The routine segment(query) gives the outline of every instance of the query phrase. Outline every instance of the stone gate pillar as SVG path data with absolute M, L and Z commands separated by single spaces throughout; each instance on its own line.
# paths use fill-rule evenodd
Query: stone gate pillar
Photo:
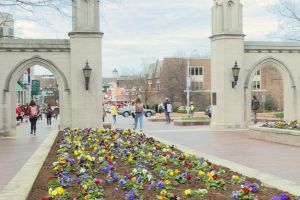
M 212 97 L 212 111 L 211 128 L 241 128 L 245 127 L 244 106 L 244 88 L 241 79 L 238 81 L 236 87 L 232 88 L 233 75 L 232 74 L 232 68 L 236 61 L 241 69 L 240 73 L 240 77 L 243 77 L 244 38 L 242 27 L 242 6 L 239 0 L 214 0 L 214 5 L 212 9 L 212 25 L 211 48 L 212 54 L 211 61 L 212 71 L 211 69 Z
M 71 78 L 70 82 L 71 94 L 71 121 L 72 127 L 78 127 L 85 128 L 89 127 L 93 128 L 102 126 L 102 112 L 101 85 L 102 74 L 101 63 L 102 62 L 101 55 L 101 46 L 102 34 L 99 28 L 99 0 L 72 0 L 73 22 L 73 30 L 69 33 L 71 50 L 71 65 L 70 70 Z M 86 64 L 87 61 L 92 69 L 90 80 L 89 89 L 85 90 L 85 81 L 83 73 L 83 69 Z

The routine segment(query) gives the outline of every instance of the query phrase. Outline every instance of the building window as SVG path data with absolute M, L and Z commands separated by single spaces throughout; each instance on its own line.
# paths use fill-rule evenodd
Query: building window
M 8 31 L 9 36 L 12 37 L 13 37 L 14 33 L 14 30 L 11 28 L 9 28 Z
M 201 67 L 191 67 L 190 70 L 190 75 L 194 76 L 195 74 L 195 76 L 202 75 L 203 75 L 203 68 Z
M 192 90 L 202 90 L 203 88 L 203 82 L 192 82 L 191 86 Z
M 260 75 L 260 70 L 258 70 L 255 75 Z
M 261 89 L 261 82 L 259 81 L 253 81 L 252 84 L 252 88 L 253 90 L 257 90 Z
M 157 83 L 156 86 L 156 90 L 159 91 L 160 91 L 160 83 Z
M 0 37 L 3 37 L 3 27 L 0 27 Z

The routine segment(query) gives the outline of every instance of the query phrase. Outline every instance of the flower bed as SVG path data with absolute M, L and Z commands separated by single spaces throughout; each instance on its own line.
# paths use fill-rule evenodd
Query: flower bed
M 300 120 L 297 120 L 292 122 L 280 121 L 272 122 L 268 122 L 262 125 L 262 127 L 273 128 L 285 129 L 290 130 L 295 130 L 300 131 Z
M 100 129 L 96 130 L 90 129 L 81 130 L 75 129 L 66 129 L 59 137 L 48 156 L 36 180 L 28 199 L 61 199 L 110 199 L 114 200 L 125 199 L 133 200 L 137 199 L 160 200 L 195 199 L 242 199 L 246 200 L 257 199 L 287 200 L 296 198 L 276 189 L 266 187 L 258 180 L 242 176 L 228 169 L 212 164 L 208 160 L 177 150 L 175 146 L 169 146 L 147 137 L 143 134 L 138 134 L 128 130 L 106 130 Z

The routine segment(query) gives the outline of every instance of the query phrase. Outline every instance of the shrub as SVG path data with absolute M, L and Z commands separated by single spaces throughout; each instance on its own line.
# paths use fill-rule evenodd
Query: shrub
M 284 113 L 282 112 L 278 112 L 280 113 L 275 113 L 276 118 L 284 118 Z

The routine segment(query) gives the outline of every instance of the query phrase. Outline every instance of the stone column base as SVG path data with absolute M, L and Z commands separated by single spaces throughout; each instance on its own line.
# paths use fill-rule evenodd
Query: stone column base
M 0 137 L 16 137 L 16 130 L 14 127 L 13 129 L 5 130 L 0 130 Z

